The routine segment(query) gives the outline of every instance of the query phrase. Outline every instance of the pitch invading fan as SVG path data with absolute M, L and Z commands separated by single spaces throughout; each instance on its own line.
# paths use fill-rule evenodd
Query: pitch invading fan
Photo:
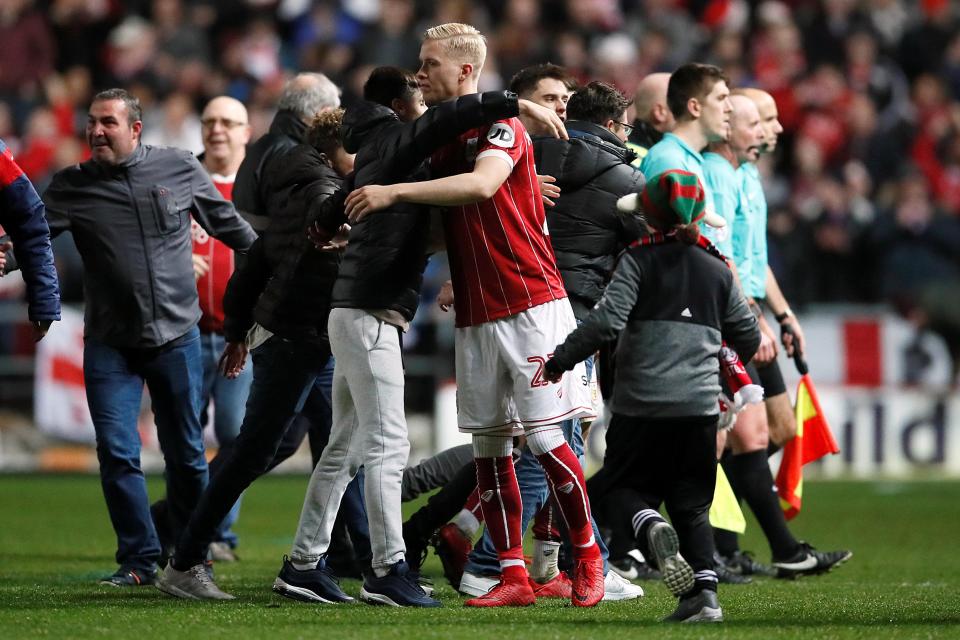
M 630 507 L 616 516 L 631 523 L 643 556 L 655 559 L 668 588 L 679 598 L 677 609 L 665 620 L 683 622 L 723 620 L 717 597 L 717 577 L 713 569 L 713 541 L 708 516 L 716 479 L 716 442 L 720 369 L 717 356 L 724 341 L 746 362 L 754 355 L 760 338 L 758 326 L 722 256 L 699 236 L 698 219 L 716 225 L 717 217 L 706 210 L 704 190 L 696 175 L 672 170 L 649 179 L 642 196 L 647 224 L 654 233 L 633 244 L 619 263 L 597 307 L 554 353 L 545 368 L 547 379 L 555 380 L 603 342 L 618 336 L 618 379 L 614 392 L 604 465 L 608 472 L 606 489 L 622 496 Z M 667 523 L 657 511 L 664 502 L 674 526 Z
M 456 370 L 458 386 L 458 420 L 461 430 L 473 435 L 482 511 L 498 552 L 502 580 L 489 594 L 466 601 L 467 606 L 524 606 L 536 601 L 524 564 L 520 526 L 521 502 L 511 454 L 513 433 L 525 433 L 528 445 L 545 469 L 573 541 L 576 563 L 571 602 L 576 606 L 593 606 L 603 598 L 602 558 L 591 529 L 589 509 L 581 466 L 564 438 L 559 422 L 591 413 L 588 395 L 580 380 L 585 374 L 582 364 L 556 388 L 542 379 L 542 367 L 552 346 L 576 325 L 545 229 L 545 216 L 529 136 L 519 119 L 507 119 L 469 132 L 432 156 L 432 169 L 440 178 L 426 182 L 364 187 L 347 197 L 347 213 L 356 220 L 401 201 L 448 207 L 443 217 L 456 303 Z M 471 26 L 453 23 L 430 28 L 425 35 L 417 79 L 428 105 L 475 91 L 487 50 L 483 36 Z

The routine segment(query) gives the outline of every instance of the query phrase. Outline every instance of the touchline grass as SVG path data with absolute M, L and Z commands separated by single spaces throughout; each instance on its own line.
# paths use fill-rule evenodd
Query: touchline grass
M 0 638 L 177 638 L 305 638 L 330 640 L 396 638 L 461 638 L 469 640 L 635 638 L 960 638 L 960 482 L 867 483 L 863 482 L 807 483 L 804 488 L 804 510 L 791 526 L 797 535 L 822 549 L 851 548 L 855 557 L 830 575 L 789 582 L 763 579 L 747 586 L 721 586 L 720 597 L 727 621 L 720 625 L 684 627 L 664 625 L 658 619 L 671 612 L 675 602 L 660 583 L 644 583 L 646 598 L 581 610 L 550 600 L 527 609 L 469 610 L 442 578 L 438 559 L 430 555 L 424 573 L 433 576 L 444 608 L 426 611 L 393 609 L 366 605 L 316 606 L 287 601 L 269 591 L 284 553 L 288 553 L 307 479 L 301 476 L 269 477 L 259 481 L 246 493 L 238 526 L 240 563 L 217 565 L 218 584 L 239 599 L 225 604 L 173 600 L 152 588 L 122 590 L 96 585 L 96 579 L 113 571 L 114 541 L 97 478 L 86 476 L 0 476 Z M 770 554 L 751 516 L 742 546 L 767 562 Z M 357 581 L 344 581 L 345 590 L 355 596 L 360 589 Z M 151 496 L 159 497 L 161 481 L 151 478 Z

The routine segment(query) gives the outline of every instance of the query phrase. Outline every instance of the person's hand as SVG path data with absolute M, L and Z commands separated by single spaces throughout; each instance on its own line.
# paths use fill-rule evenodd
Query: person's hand
M 526 117 L 534 122 L 537 129 L 541 131 L 546 135 L 567 140 L 569 137 L 566 131 L 563 121 L 556 112 L 555 110 L 547 108 L 525 99 L 518 100 L 519 114 Z
M 347 197 L 345 203 L 345 210 L 350 224 L 355 224 L 371 213 L 381 210 L 394 204 L 397 199 L 392 185 L 388 186 L 378 185 L 367 185 L 351 192 Z
M 551 357 L 545 364 L 543 373 L 544 379 L 551 383 L 556 383 L 560 381 L 564 373 L 563 368 Z
M 777 356 L 777 344 L 776 339 L 767 323 L 761 317 L 760 322 L 761 338 L 759 347 L 753 358 L 754 363 L 760 365 L 765 365 L 774 361 Z
M 248 350 L 245 342 L 227 342 L 222 355 L 219 360 L 218 368 L 224 377 L 230 379 L 234 379 L 238 377 L 244 368 Z
M 556 178 L 549 175 L 537 175 L 537 177 L 540 187 L 542 199 L 545 205 L 551 207 L 555 206 L 555 199 L 559 197 L 561 191 L 560 187 L 556 185 Z
M 48 332 L 53 320 L 42 320 L 40 321 L 35 321 L 31 323 L 34 335 L 35 342 L 38 342 L 43 339 Z
M 0 277 L 3 277 L 5 275 L 6 259 L 6 252 L 11 251 L 13 246 L 11 242 L 8 241 L 0 243 Z
M 342 224 L 335 235 L 324 244 L 318 247 L 319 251 L 330 252 L 343 251 L 347 247 L 349 239 L 349 233 L 351 229 L 350 225 L 346 224 Z
M 321 250 L 331 241 L 332 237 L 327 229 L 318 222 L 316 222 L 307 228 L 306 234 L 314 245 L 316 249 Z
M 442 285 L 437 298 L 437 303 L 442 311 L 447 312 L 454 306 L 454 296 L 452 284 L 452 281 L 447 280 Z
M 193 271 L 196 279 L 199 279 L 208 273 L 210 269 L 210 264 L 206 258 L 193 254 L 192 257 L 192 261 Z
M 806 352 L 805 347 L 805 337 L 801 327 L 796 317 L 791 315 L 780 322 L 781 334 L 781 341 L 788 356 L 792 358 L 797 351 L 802 355 Z

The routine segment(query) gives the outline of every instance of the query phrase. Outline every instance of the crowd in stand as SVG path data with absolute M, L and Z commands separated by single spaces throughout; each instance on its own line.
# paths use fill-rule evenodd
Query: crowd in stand
M 248 105 L 254 140 L 267 129 L 282 83 L 296 70 L 322 71 L 344 89 L 343 104 L 353 103 L 371 67 L 387 63 L 415 69 L 418 35 L 425 25 L 454 21 L 474 24 L 490 35 L 491 51 L 480 89 L 500 89 L 517 70 L 545 59 L 562 65 L 580 79 L 607 80 L 631 96 L 639 80 L 652 71 L 670 71 L 691 58 L 723 66 L 736 86 L 758 85 L 776 97 L 785 131 L 782 151 L 762 166 L 770 199 L 771 261 L 788 296 L 797 303 L 890 301 L 906 314 L 960 316 L 960 310 L 929 309 L 937 291 L 960 278 L 960 16 L 949 0 L 801 0 L 756 2 L 712 0 L 484 1 L 347 0 L 326 2 L 247 0 L 243 2 L 160 0 L 120 3 L 91 0 L 11 0 L 0 9 L 0 133 L 32 181 L 42 190 L 53 173 L 87 155 L 81 136 L 88 103 L 94 89 L 123 85 L 140 98 L 147 116 L 145 141 L 200 151 L 200 108 L 213 96 L 230 95 Z M 63 283 L 69 299 L 71 291 L 69 274 Z

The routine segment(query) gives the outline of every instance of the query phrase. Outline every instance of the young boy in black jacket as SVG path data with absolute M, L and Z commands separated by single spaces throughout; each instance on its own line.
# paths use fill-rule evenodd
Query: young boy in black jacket
M 654 233 L 632 245 L 623 255 L 600 302 L 579 328 L 557 347 L 544 372 L 552 383 L 606 341 L 618 336 L 617 375 L 604 463 L 610 490 L 619 492 L 633 506 L 619 517 L 629 518 L 644 557 L 655 558 L 668 588 L 681 599 L 669 621 L 721 621 L 723 615 L 716 596 L 717 577 L 713 569 L 713 540 L 708 518 L 716 477 L 716 436 L 718 416 L 719 368 L 717 356 L 724 341 L 746 362 L 754 355 L 760 339 L 758 325 L 728 267 L 708 243 L 700 242 L 697 221 L 716 224 L 716 216 L 705 211 L 703 188 L 695 174 L 670 170 L 648 182 L 641 196 L 648 225 Z M 674 524 L 668 524 L 656 510 L 664 502 Z

